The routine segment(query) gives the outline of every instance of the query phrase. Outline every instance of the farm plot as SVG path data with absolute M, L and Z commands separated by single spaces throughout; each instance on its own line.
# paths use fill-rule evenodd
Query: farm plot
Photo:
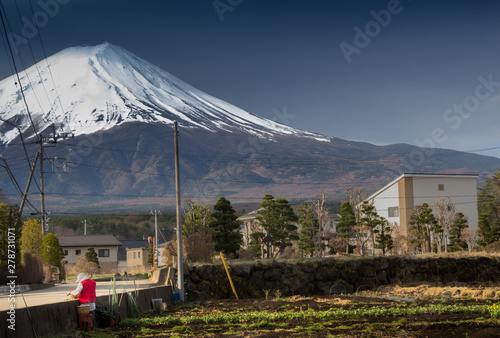
M 309 337 L 447 337 L 451 336 L 464 337 L 497 337 L 500 333 L 499 311 L 494 299 L 460 299 L 435 297 L 430 299 L 395 299 L 367 296 L 349 296 L 303 297 L 296 296 L 287 298 L 232 300 L 217 300 L 171 306 L 168 310 L 148 313 L 139 318 L 123 320 L 119 328 L 100 330 L 92 335 L 122 337 Z

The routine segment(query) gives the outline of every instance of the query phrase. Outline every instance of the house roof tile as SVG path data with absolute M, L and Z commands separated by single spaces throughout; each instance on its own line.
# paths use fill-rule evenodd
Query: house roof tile
M 112 235 L 75 235 L 73 236 L 58 236 L 59 242 L 62 247 L 87 247 L 110 246 L 121 246 L 122 244 Z

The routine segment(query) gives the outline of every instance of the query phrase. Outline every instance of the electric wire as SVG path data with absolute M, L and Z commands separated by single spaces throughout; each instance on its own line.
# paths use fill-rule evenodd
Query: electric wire
M 41 31 L 39 30 L 37 35 L 40 42 L 40 44 L 43 54 L 45 62 L 46 62 L 49 75 L 52 81 L 54 91 L 56 95 L 56 98 L 60 105 L 62 114 L 65 115 L 65 111 L 62 104 L 61 98 L 58 92 L 57 87 L 55 83 L 50 65 L 48 61 L 48 59 L 44 43 L 43 42 Z M 31 0 L 28 0 L 29 6 L 31 11 L 32 17 L 35 17 L 35 14 Z
M 18 82 L 21 94 L 26 110 L 28 116 L 30 121 L 30 124 L 37 139 L 41 138 L 40 137 L 37 131 L 28 106 L 25 93 L 22 86 L 19 75 L 12 48 L 10 41 L 7 38 L 7 44 L 9 51 L 9 53 L 12 59 L 16 77 Z M 3 14 L 2 16 L 0 12 L 0 17 L 2 20 L 2 26 L 5 36 L 9 37 L 8 36 L 8 32 L 6 23 L 7 21 L 6 12 L 2 0 L 0 0 L 0 9 Z
M 35 68 L 38 74 L 43 90 L 50 106 L 51 101 L 45 86 L 45 82 L 42 77 L 32 46 L 29 38 L 26 42 L 27 45 L 33 60 Z M 25 73 L 30 83 L 32 91 L 41 109 L 42 113 L 45 111 L 39 99 L 32 81 L 29 74 L 27 67 L 23 64 L 25 68 Z M 18 0 L 14 0 L 18 17 L 21 23 L 23 21 L 20 9 L 18 4 Z M 24 31 L 25 36 L 28 36 L 26 29 L 24 25 L 22 25 L 23 33 Z M 42 114 L 48 121 L 47 115 L 51 113 L 52 107 L 48 112 L 46 117 L 46 114 Z M 21 60 L 22 53 L 18 53 Z

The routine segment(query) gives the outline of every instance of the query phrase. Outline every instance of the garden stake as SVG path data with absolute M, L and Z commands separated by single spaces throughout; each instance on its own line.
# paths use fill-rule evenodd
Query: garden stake
M 225 261 L 222 252 L 220 252 L 220 255 L 226 271 L 232 290 L 236 297 L 236 299 L 239 299 L 235 289 L 229 272 Z

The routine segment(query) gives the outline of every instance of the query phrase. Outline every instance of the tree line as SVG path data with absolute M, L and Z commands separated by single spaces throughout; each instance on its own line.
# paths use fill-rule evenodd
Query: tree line
M 61 272 L 62 268 L 61 262 L 64 257 L 58 238 L 54 234 L 50 233 L 43 235 L 39 219 L 27 219 L 23 222 L 19 214 L 19 207 L 5 204 L 0 204 L 0 249 L 0 284 L 4 284 L 7 277 L 14 275 L 12 271 L 8 271 L 7 267 L 11 265 L 15 266 L 16 274 L 19 278 L 18 282 L 30 284 L 40 283 L 44 281 L 50 281 L 52 274 L 52 266 L 57 267 Z M 14 243 L 9 246 L 7 233 L 12 234 L 15 239 Z

